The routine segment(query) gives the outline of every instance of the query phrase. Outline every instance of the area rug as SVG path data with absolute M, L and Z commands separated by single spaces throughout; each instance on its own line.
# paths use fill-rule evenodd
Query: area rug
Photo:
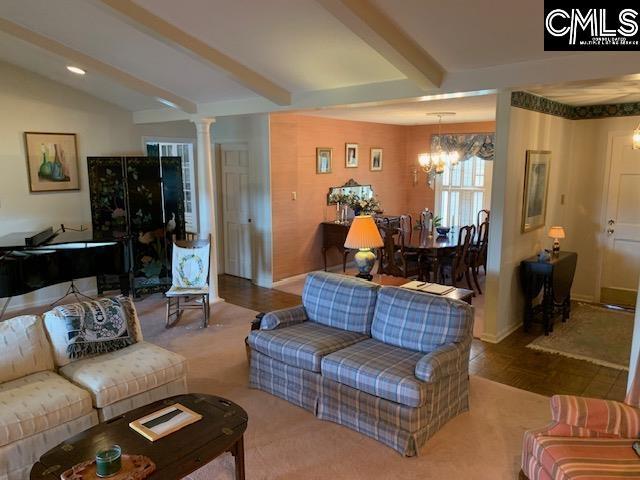
M 633 314 L 623 310 L 602 307 L 584 303 L 574 303 L 570 318 L 566 323 L 556 322 L 554 326 L 554 331 L 548 336 L 540 336 L 526 347 L 536 350 L 553 353 L 572 358 L 588 361 L 599 365 L 622 370 L 628 370 L 633 332 L 634 318 Z
M 164 329 L 164 304 L 160 296 L 152 296 L 136 303 L 141 320 L 145 339 L 186 356 L 189 364 L 189 387 L 191 391 L 220 395 L 238 403 L 248 412 L 249 422 L 245 437 L 246 477 L 253 479 L 417 479 L 423 480 L 473 479 L 515 479 L 519 470 L 522 439 L 525 430 L 544 426 L 550 419 L 549 398 L 476 377 L 471 378 L 471 410 L 448 422 L 426 445 L 417 457 L 406 458 L 374 440 L 334 423 L 319 420 L 312 414 L 264 392 L 248 388 L 248 365 L 244 345 L 244 341 L 256 312 L 226 303 L 214 305 L 209 329 L 200 329 L 199 311 L 186 312 L 176 327 Z M 189 476 L 191 480 L 234 479 L 233 457 L 225 454 Z

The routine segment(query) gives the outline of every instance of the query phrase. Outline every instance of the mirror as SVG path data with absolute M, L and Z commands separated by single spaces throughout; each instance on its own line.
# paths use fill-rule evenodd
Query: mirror
M 330 187 L 327 196 L 327 204 L 330 205 L 333 203 L 329 200 L 334 193 L 338 193 L 347 194 L 354 193 L 360 197 L 367 199 L 373 197 L 374 193 L 371 185 L 361 185 L 357 183 L 354 179 L 349 179 L 344 185 L 335 187 Z

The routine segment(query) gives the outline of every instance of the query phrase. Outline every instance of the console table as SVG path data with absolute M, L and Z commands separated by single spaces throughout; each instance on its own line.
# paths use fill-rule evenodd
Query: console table
M 524 328 L 527 332 L 533 322 L 535 314 L 541 312 L 542 314 L 545 336 L 553 331 L 553 315 L 556 306 L 562 310 L 562 322 L 566 321 L 570 314 L 570 292 L 577 264 L 577 252 L 559 252 L 558 256 L 553 254 L 548 261 L 540 261 L 537 255 L 526 259 L 521 262 L 521 282 L 525 298 L 524 315 Z M 533 301 L 543 289 L 542 302 L 534 307 Z
M 334 247 L 342 254 L 343 267 L 343 272 L 346 272 L 346 262 L 350 250 L 345 248 L 344 245 L 351 223 L 350 221 L 343 223 L 339 223 L 326 221 L 321 223 L 322 233 L 322 252 L 324 264 L 324 270 L 327 271 L 327 251 Z M 376 215 L 376 219 L 382 218 L 392 226 L 399 226 L 399 216 L 380 215 Z

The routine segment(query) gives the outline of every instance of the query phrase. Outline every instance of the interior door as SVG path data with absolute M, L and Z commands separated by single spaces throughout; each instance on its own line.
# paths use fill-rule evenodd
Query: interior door
M 252 256 L 251 239 L 250 199 L 249 182 L 249 157 L 247 145 L 221 145 L 221 152 L 222 160 L 221 164 L 223 204 L 224 256 L 225 273 L 244 278 L 251 279 L 251 260 Z
M 629 306 L 635 305 L 640 274 L 640 150 L 632 150 L 631 134 L 623 136 L 616 136 L 613 140 L 611 154 L 611 170 L 608 191 L 605 226 L 605 253 L 603 259 L 601 286 L 601 302 Z

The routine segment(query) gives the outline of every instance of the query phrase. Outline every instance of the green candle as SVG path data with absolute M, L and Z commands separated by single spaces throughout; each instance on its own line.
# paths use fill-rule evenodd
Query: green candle
M 120 471 L 121 467 L 121 447 L 117 445 L 113 445 L 105 449 L 98 451 L 96 455 L 96 474 L 100 477 L 109 477 L 114 475 Z

